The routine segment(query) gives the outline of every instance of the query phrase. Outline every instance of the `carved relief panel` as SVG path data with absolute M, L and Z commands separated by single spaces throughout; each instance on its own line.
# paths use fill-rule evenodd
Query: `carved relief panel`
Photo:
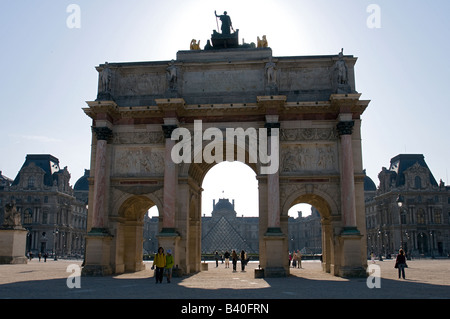
M 324 172 L 325 171 L 334 172 L 338 170 L 337 159 L 337 150 L 335 144 L 305 144 L 301 145 L 282 147 L 281 152 L 281 173 L 285 173 L 292 172 L 296 173 L 316 171 Z
M 164 171 L 164 149 L 160 148 L 137 146 L 130 146 L 124 147 L 120 146 L 116 146 L 114 150 L 113 175 L 118 176 L 129 176 L 133 177 L 144 176 L 154 176 L 163 175 Z
M 319 171 L 338 172 L 338 153 L 336 141 L 337 135 L 334 128 L 297 128 L 295 129 L 281 129 L 280 138 L 282 144 L 281 148 L 280 161 L 281 165 L 280 170 L 281 173 L 297 173 Z

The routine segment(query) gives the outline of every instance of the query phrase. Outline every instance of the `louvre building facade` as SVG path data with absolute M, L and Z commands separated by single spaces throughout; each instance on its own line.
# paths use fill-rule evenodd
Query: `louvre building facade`
M 55 251 L 58 256 L 77 256 L 82 257 L 84 253 L 84 243 L 86 231 L 87 209 L 87 195 L 88 188 L 87 179 L 89 171 L 77 183 L 74 190 L 69 183 L 71 176 L 66 166 L 60 170 L 58 158 L 47 154 L 31 154 L 26 156 L 26 160 L 14 180 L 8 178 L 0 174 L 1 178 L 0 185 L 0 226 L 3 222 L 6 204 L 15 203 L 17 211 L 22 214 L 22 226 L 28 231 L 26 247 L 27 253 L 32 252 L 35 256 L 39 253 L 52 255 Z
M 379 183 L 378 189 L 372 181 L 372 187 L 366 187 L 365 196 L 367 239 L 368 253 L 372 252 L 376 255 L 389 256 L 397 253 L 401 246 L 411 257 L 447 257 L 450 252 L 450 186 L 446 186 L 442 180 L 438 183 L 429 168 L 422 154 L 400 154 L 391 159 L 389 168 L 384 167 L 378 175 Z

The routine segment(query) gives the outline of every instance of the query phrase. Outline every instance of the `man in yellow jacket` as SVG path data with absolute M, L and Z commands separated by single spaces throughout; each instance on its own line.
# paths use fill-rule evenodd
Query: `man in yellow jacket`
M 152 268 L 153 270 L 156 266 L 155 273 L 156 284 L 158 282 L 162 283 L 164 269 L 166 265 L 166 258 L 164 253 L 164 249 L 161 247 L 158 248 L 158 253 L 156 254 L 155 255 Z

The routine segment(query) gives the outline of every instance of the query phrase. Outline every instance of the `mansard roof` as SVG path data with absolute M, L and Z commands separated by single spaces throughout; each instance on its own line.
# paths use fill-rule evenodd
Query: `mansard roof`
M 29 166 L 33 163 L 36 166 L 40 168 L 45 172 L 44 177 L 44 185 L 48 186 L 52 186 L 54 177 L 53 176 L 54 173 L 59 172 L 60 168 L 59 167 L 59 159 L 49 154 L 28 154 L 24 163 L 21 169 L 17 175 L 12 185 L 18 185 L 20 181 L 20 171 Z
M 434 186 L 438 186 L 438 185 L 431 171 L 427 165 L 424 158 L 424 154 L 399 154 L 391 159 L 389 171 L 396 172 L 395 185 L 397 187 L 405 185 L 405 171 L 415 165 L 416 163 L 422 167 L 426 168 L 429 172 L 430 184 Z

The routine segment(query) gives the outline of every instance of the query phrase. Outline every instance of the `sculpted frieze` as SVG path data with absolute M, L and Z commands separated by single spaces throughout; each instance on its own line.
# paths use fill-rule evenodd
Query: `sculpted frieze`
M 320 140 L 324 141 L 329 140 L 334 140 L 338 137 L 334 128 L 295 128 L 297 129 L 282 128 L 280 131 L 280 137 L 281 141 L 310 141 L 315 140 L 319 141 Z
M 145 176 L 162 175 L 164 172 L 164 149 L 157 149 L 149 147 L 129 147 L 125 148 L 116 148 L 115 153 L 113 170 L 115 175 L 119 176 L 123 175 L 132 176 Z
M 291 172 L 300 173 L 306 171 L 337 171 L 337 150 L 335 144 L 317 144 L 315 145 L 300 145 L 284 147 L 281 150 L 281 172 Z
M 116 144 L 164 144 L 164 137 L 163 132 L 152 132 L 146 131 L 144 132 L 120 132 L 114 133 L 113 138 L 113 143 Z

